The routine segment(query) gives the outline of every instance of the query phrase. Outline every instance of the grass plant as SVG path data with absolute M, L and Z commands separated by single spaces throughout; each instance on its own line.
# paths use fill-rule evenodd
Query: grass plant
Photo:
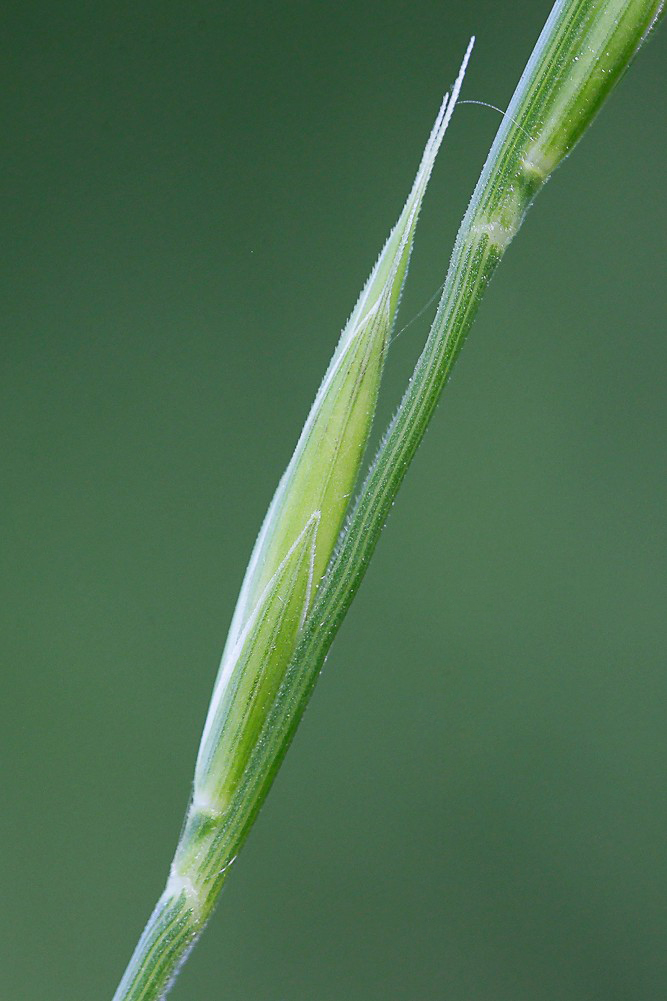
M 458 234 L 433 325 L 403 397 L 355 501 L 352 500 L 375 409 L 387 346 L 391 337 L 425 189 L 459 94 L 473 42 L 468 48 L 452 91 L 445 97 L 404 208 L 343 331 L 292 458 L 274 496 L 251 557 L 232 622 L 197 757 L 192 797 L 165 890 L 143 932 L 113 1001 L 153 1001 L 164 996 L 212 912 L 222 886 L 278 770 L 335 635 L 360 584 L 401 483 L 422 438 L 487 287 L 535 196 L 581 137 L 662 14 L 664 0 L 560 0 L 555 5 L 523 73 L 488 156 Z

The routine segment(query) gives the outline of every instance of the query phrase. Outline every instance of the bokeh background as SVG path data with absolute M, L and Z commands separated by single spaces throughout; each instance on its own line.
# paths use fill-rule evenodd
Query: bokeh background
M 0 418 L 2 445 L 0 628 L 3 784 L 0 945 L 3 996 L 20 1001 L 108 999 L 165 877 L 186 802 L 198 739 L 231 611 L 252 542 L 340 330 L 407 193 L 442 94 L 453 79 L 470 33 L 479 37 L 463 96 L 505 106 L 551 5 L 545 2 L 190 2 L 10 4 L 1 45 L 3 241 Z M 667 994 L 665 502 L 665 75 L 665 31 L 642 54 L 591 132 L 541 196 L 490 291 L 281 773 L 223 895 L 214 919 L 173 992 L 173 999 L 247 1000 L 652 1001 Z M 500 118 L 495 111 L 467 104 L 456 113 L 427 197 L 400 322 L 417 313 L 441 282 L 457 226 Z M 390 355 L 378 430 L 392 412 L 434 308 L 399 338 Z

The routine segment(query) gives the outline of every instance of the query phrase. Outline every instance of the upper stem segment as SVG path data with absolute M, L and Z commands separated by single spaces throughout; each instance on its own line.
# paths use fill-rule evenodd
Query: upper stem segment
M 332 642 L 359 587 L 406 471 L 421 441 L 490 280 L 537 193 L 583 134 L 651 31 L 665 13 L 663 0 L 561 0 L 554 6 L 517 87 L 491 149 L 458 232 L 442 295 L 427 342 L 418 360 L 404 396 L 368 474 L 339 545 L 302 632 L 300 643 L 268 721 L 253 774 L 264 781 L 253 793 L 262 801 L 289 745 Z

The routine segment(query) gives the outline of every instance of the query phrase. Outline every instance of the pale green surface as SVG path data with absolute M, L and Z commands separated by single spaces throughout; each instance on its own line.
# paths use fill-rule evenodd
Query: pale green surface
M 3 984 L 15 997 L 90 997 L 109 992 L 161 878 L 178 826 L 224 628 L 256 527 L 340 325 L 339 303 L 352 297 L 410 177 L 409 155 L 376 176 L 377 142 L 390 144 L 397 113 L 417 144 L 431 114 L 416 119 L 477 21 L 467 7 L 394 10 L 382 25 L 364 5 L 353 16 L 304 7 L 265 25 L 255 9 L 202 25 L 169 11 L 154 19 L 80 13 L 73 24 L 26 24 L 6 69 L 21 77 L 10 148 L 15 217 L 3 401 L 10 479 L 3 505 L 11 534 L 3 592 L 3 653 L 13 709 L 3 736 L 9 773 Z M 496 284 L 334 654 L 310 714 L 204 943 L 173 997 L 219 996 L 236 997 L 364 997 L 651 998 L 664 993 L 664 670 L 662 261 L 665 247 L 659 172 L 665 50 L 659 38 L 642 57 L 582 149 L 544 194 Z M 467 107 L 459 118 L 459 149 L 432 201 L 430 234 L 419 247 L 423 273 L 405 306 L 408 319 L 438 283 L 442 219 L 452 231 L 495 125 L 493 112 Z M 473 94 L 503 104 L 545 12 L 531 9 L 522 27 L 486 19 Z M 401 59 L 384 116 L 370 122 L 370 97 L 387 87 L 386 60 L 400 46 Z M 396 343 L 387 408 L 395 401 L 401 365 L 423 335 L 416 326 Z M 273 404 L 285 372 L 274 373 L 277 344 L 289 353 L 290 377 L 281 412 Z M 327 95 L 343 55 L 352 64 L 338 106 Z M 312 332 L 324 300 L 334 321 L 320 340 Z M 220 92 L 233 94 L 225 111 L 225 139 L 220 140 Z M 244 67 L 257 48 L 265 53 L 249 79 Z M 359 216 L 357 246 L 350 247 L 349 218 Z M 288 238 L 299 260 L 284 260 Z M 304 50 L 309 31 L 318 56 Z
M 395 326 L 397 308 L 408 269 L 419 211 L 437 154 L 456 104 L 473 44 L 471 38 L 451 92 L 445 95 L 424 150 L 412 189 L 345 326 L 301 432 L 296 448 L 275 492 L 249 560 L 216 679 L 197 756 L 191 800 L 164 889 L 140 937 L 114 995 L 114 1001 L 155 1001 L 166 996 L 215 907 L 222 887 L 265 798 L 288 743 L 286 731 L 295 730 L 305 703 L 290 696 L 295 667 L 302 686 L 312 687 L 321 666 L 321 658 L 300 656 L 299 648 L 316 608 L 316 600 L 350 505 L 374 417 L 384 362 Z M 317 612 L 319 629 L 329 619 Z
M 409 265 L 420 208 L 440 145 L 455 107 L 464 72 L 463 66 L 456 83 L 456 94 L 446 95 L 425 147 L 412 189 L 344 328 L 302 430 L 294 452 L 279 483 L 253 549 L 232 620 L 199 749 L 194 781 L 194 807 L 216 815 L 226 811 L 245 771 L 264 722 L 295 649 L 297 639 L 326 570 L 357 487 L 358 477 L 375 414 L 382 374 Z

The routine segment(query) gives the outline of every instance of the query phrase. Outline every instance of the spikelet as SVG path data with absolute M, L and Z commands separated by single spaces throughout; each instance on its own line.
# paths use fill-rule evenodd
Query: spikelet
M 418 215 L 436 157 L 454 109 L 472 47 L 472 40 L 451 94 L 444 98 L 408 199 L 343 330 L 292 457 L 274 495 L 250 559 L 230 629 L 201 742 L 196 768 L 194 799 L 213 812 L 224 810 L 243 771 L 243 746 L 251 748 L 291 658 L 300 629 L 334 549 L 352 495 L 373 420 L 385 357 L 409 263 Z

